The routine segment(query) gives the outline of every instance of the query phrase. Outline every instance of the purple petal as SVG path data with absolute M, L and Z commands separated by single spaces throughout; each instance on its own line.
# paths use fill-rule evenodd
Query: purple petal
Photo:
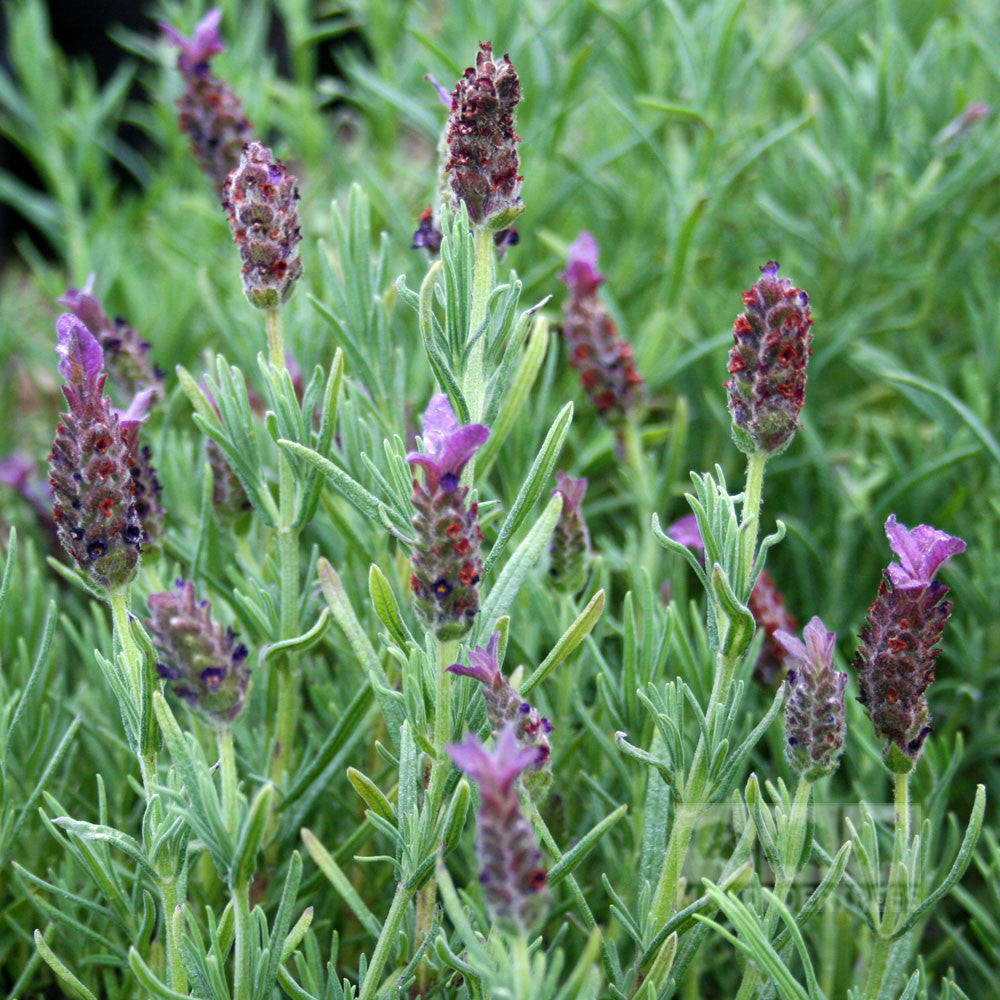
M 681 518 L 668 527 L 666 533 L 668 537 L 687 547 L 699 552 L 704 552 L 704 545 L 696 515 L 690 514 Z
M 80 319 L 92 334 L 96 335 L 110 325 L 108 318 L 100 302 L 92 293 L 95 275 L 91 274 L 86 285 L 83 289 L 68 289 L 64 295 L 56 300 L 57 304 L 64 306 Z
M 475 735 L 470 733 L 462 743 L 449 745 L 445 748 L 458 767 L 481 785 L 506 788 L 527 768 L 536 763 L 544 752 L 539 746 L 521 748 L 518 743 L 514 725 L 508 722 L 496 738 L 493 753 L 488 752 Z
M 447 668 L 451 672 L 458 675 L 471 677 L 479 681 L 488 687 L 493 687 L 500 676 L 500 669 L 497 656 L 500 633 L 495 631 L 491 637 L 486 648 L 479 646 L 475 647 L 469 654 L 469 666 L 456 663 Z
M 147 411 L 151 400 L 157 391 L 151 387 L 142 390 L 135 394 L 128 407 L 124 410 L 117 408 L 112 408 L 114 413 L 118 416 L 123 428 L 127 425 L 140 424 L 146 420 L 148 415 Z
M 60 355 L 59 372 L 70 386 L 89 385 L 100 373 L 103 366 L 103 353 L 97 341 L 78 318 L 70 313 L 64 313 L 57 319 L 57 351 Z
M 803 634 L 804 639 L 813 660 L 818 663 L 832 663 L 833 654 L 836 642 L 836 633 L 827 630 L 823 622 L 818 616 L 814 616 L 805 627 Z
M 780 629 L 775 631 L 774 637 L 786 651 L 790 658 L 799 663 L 805 662 L 808 657 L 808 652 L 806 646 L 794 635 Z
M 572 513 L 578 510 L 582 502 L 588 483 L 586 478 L 574 479 L 561 470 L 556 473 L 557 485 L 552 494 L 559 493 L 564 497 L 563 514 Z
M 583 231 L 569 248 L 567 266 L 560 277 L 573 295 L 583 295 L 592 294 L 604 280 L 604 276 L 597 269 L 599 250 L 597 242 L 591 233 Z
M 452 98 L 451 94 L 446 87 L 439 83 L 429 72 L 425 77 L 435 89 L 444 105 L 450 110 L 452 103 Z
M 225 50 L 218 29 L 222 13 L 221 9 L 213 9 L 196 25 L 192 38 L 188 39 L 182 35 L 171 25 L 165 22 L 158 22 L 170 42 L 179 47 L 181 51 L 180 62 L 182 69 L 189 69 L 209 61 L 212 56 Z
M 443 477 L 450 474 L 456 484 L 465 466 L 480 446 L 489 438 L 490 430 L 480 423 L 460 426 L 446 394 L 436 394 L 430 401 L 422 419 L 424 431 L 423 438 L 425 453 L 410 452 L 405 458 L 409 463 L 423 466 L 427 475 L 428 489 L 435 489 Z
M 926 525 L 919 525 L 913 529 L 907 529 L 905 525 L 898 524 L 893 513 L 886 522 L 885 529 L 891 548 L 900 559 L 900 563 L 892 563 L 886 568 L 894 589 L 914 589 L 928 586 L 939 568 L 952 556 L 965 550 L 966 544 L 963 540 Z
M 0 461 L 0 483 L 19 491 L 23 491 L 35 474 L 35 464 L 24 451 L 17 451 Z

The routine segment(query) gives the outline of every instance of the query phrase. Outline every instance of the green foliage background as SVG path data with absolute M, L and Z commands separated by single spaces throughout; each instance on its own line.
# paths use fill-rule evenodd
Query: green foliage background
M 412 312 L 394 287 L 398 273 L 418 288 L 428 262 L 408 247 L 418 213 L 432 200 L 444 109 L 423 74 L 454 82 L 483 39 L 510 53 L 525 91 L 517 119 L 524 179 L 520 242 L 500 264 L 523 280 L 522 307 L 553 296 L 544 309 L 557 320 L 566 247 L 584 227 L 599 239 L 606 300 L 648 381 L 651 405 L 642 432 L 654 509 L 665 524 L 687 512 L 688 471 L 721 467 L 738 484 L 743 460 L 731 444 L 722 381 L 739 294 L 769 257 L 810 294 L 817 326 L 802 428 L 790 450 L 768 465 L 763 526 L 783 519 L 789 534 L 767 562 L 798 619 L 822 615 L 846 663 L 889 552 L 881 528 L 889 513 L 963 536 L 969 549 L 946 573 L 956 606 L 930 698 L 936 729 L 914 781 L 914 801 L 944 827 L 945 808 L 967 816 L 977 782 L 997 790 L 1000 671 L 997 392 L 1000 369 L 1000 10 L 994 2 L 674 0 L 632 2 L 226 3 L 221 26 L 230 49 L 213 63 L 241 97 L 257 130 L 301 178 L 305 278 L 285 311 L 286 342 L 306 373 L 345 348 L 347 384 L 339 428 L 342 464 L 373 493 L 379 489 L 360 452 L 384 470 L 382 437 L 410 432 L 433 387 Z M 139 593 L 162 589 L 195 560 L 215 610 L 257 648 L 267 642 L 271 608 L 254 620 L 239 592 L 266 595 L 276 579 L 257 525 L 246 542 L 199 531 L 201 440 L 172 372 L 181 363 L 197 375 L 219 350 L 256 385 L 264 325 L 243 298 L 227 223 L 176 126 L 173 101 L 181 86 L 170 51 L 154 32 L 118 34 L 124 62 L 107 86 L 53 47 L 40 2 L 8 3 L 11 74 L 0 74 L 0 127 L 34 164 L 42 183 L 31 189 L 0 173 L 0 197 L 30 217 L 54 255 L 24 239 L 0 280 L 0 455 L 21 447 L 43 463 L 61 407 L 54 360 L 55 298 L 96 272 L 96 292 L 150 341 L 172 396 L 152 434 L 170 525 L 165 558 L 142 570 Z M 91 651 L 111 648 L 106 612 L 56 578 L 43 560 L 51 544 L 22 500 L 0 487 L 0 519 L 19 528 L 18 570 L 0 628 L 0 739 L 3 815 L 0 837 L 0 993 L 57 996 L 30 936 L 38 926 L 99 997 L 141 996 L 123 961 L 132 932 L 126 917 L 99 899 L 68 839 L 49 822 L 59 813 L 134 829 L 140 815 L 115 704 Z M 622 684 L 627 657 L 639 656 L 642 681 L 673 677 L 681 655 L 659 609 L 659 588 L 668 579 L 683 620 L 694 583 L 676 557 L 655 554 L 653 580 L 641 576 L 644 535 L 634 473 L 618 460 L 614 435 L 595 417 L 554 335 L 544 370 L 483 491 L 508 510 L 552 419 L 566 399 L 577 405 L 560 466 L 591 481 L 586 510 L 599 562 L 586 595 L 606 586 L 608 606 L 593 636 L 538 696 L 557 724 L 551 827 L 568 845 L 623 801 L 631 810 L 575 873 L 601 925 L 615 926 L 601 874 L 626 897 L 640 862 L 645 775 L 614 746 L 616 729 L 640 746 L 651 725 Z M 918 947 L 930 995 L 992 994 L 1000 936 L 1000 848 L 989 830 L 961 891 L 935 912 Z M 391 792 L 394 769 L 374 747 L 378 729 L 354 733 L 295 808 L 278 841 L 284 858 L 306 825 L 337 857 L 374 913 L 384 914 L 393 891 L 389 869 L 352 863 L 354 853 L 382 854 L 343 771 L 353 763 Z M 304 543 L 334 564 L 371 639 L 382 629 L 367 599 L 368 564 L 378 562 L 405 603 L 406 562 L 400 547 L 331 493 Z M 353 651 L 333 627 L 306 660 L 306 703 L 297 755 L 308 761 L 358 686 Z M 538 572 L 514 603 L 508 664 L 534 669 L 568 623 Z M 355 980 L 358 957 L 372 942 L 308 860 L 298 900 L 313 907 L 316 953 L 329 958 L 331 931 L 340 932 L 341 974 Z M 866 718 L 851 704 L 846 762 L 822 795 L 839 802 L 891 800 Z M 814 958 L 830 997 L 843 995 L 855 973 L 838 955 L 853 945 L 858 926 L 843 911 L 809 929 Z M 710 937 L 692 974 L 702 997 L 733 995 L 740 971 L 726 942 Z M 245 775 L 265 775 L 267 679 L 258 677 L 254 705 L 236 740 Z M 569 921 L 561 946 L 575 960 L 587 939 L 561 891 L 550 927 Z M 752 761 L 766 777 L 787 776 L 776 725 Z M 203 11 L 193 4 L 163 4 L 150 13 L 190 30 Z M 986 117 L 950 135 L 947 128 L 974 101 L 995 105 Z M 384 375 L 382 391 L 362 392 L 354 378 L 366 358 Z M 317 75 L 317 52 L 334 45 L 339 76 Z M 474 869 L 469 835 L 452 870 L 458 883 Z M 272 30 L 288 42 L 289 76 L 278 75 Z M 372 302 L 354 300 L 378 247 Z M 284 874 L 258 888 L 264 908 L 275 905 Z M 138 126 L 144 141 L 128 146 L 116 132 L 122 121 Z M 634 615 L 642 639 L 639 654 L 622 647 Z M 33 673 L 48 616 L 56 635 Z M 202 904 L 225 903 L 202 872 Z M 988 828 L 1000 830 L 996 793 L 987 803 Z M 750 711 L 762 715 L 771 695 L 753 690 Z M 308 593 L 303 622 L 316 617 L 317 595 Z M 149 102 L 126 99 L 135 78 Z M 391 349 L 379 352 L 378 323 Z

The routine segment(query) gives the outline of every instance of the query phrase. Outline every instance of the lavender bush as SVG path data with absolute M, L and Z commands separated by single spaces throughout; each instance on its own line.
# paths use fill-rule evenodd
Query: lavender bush
M 956 1000 L 993 995 L 1000 965 L 997 703 L 987 693 L 1000 679 L 996 489 L 1000 458 L 993 388 L 1000 373 L 997 123 L 989 98 L 1000 70 L 1000 13 L 966 0 L 947 13 L 888 3 L 875 19 L 859 4 L 609 3 L 434 7 L 384 4 L 165 4 L 138 34 L 116 28 L 122 68 L 104 83 L 53 44 L 40 0 L 8 3 L 8 61 L 0 71 L 0 129 L 36 170 L 33 185 L 0 170 L 0 198 L 26 221 L 0 285 L 0 996 L 228 1000 L 736 997 L 740 1000 Z

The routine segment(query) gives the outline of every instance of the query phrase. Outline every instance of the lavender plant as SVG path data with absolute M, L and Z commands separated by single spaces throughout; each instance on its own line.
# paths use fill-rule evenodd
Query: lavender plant
M 54 46 L 40 0 L 8 5 L 9 49 L 0 74 L 0 128 L 27 156 L 38 178 L 22 182 L 0 167 L 0 199 L 29 218 L 0 287 L 0 550 L 0 996 L 264 998 L 639 998 L 683 996 L 881 1000 L 988 995 L 995 981 L 995 876 L 994 725 L 996 562 L 995 301 L 996 125 L 989 98 L 1000 37 L 996 14 L 964 0 L 946 18 L 888 4 L 876 20 L 847 0 L 821 10 L 783 0 L 762 20 L 737 3 L 538 5 L 512 11 L 351 5 L 342 12 L 260 0 L 214 12 L 172 4 L 166 26 L 114 32 L 129 60 L 104 84 Z M 880 581 L 879 526 L 890 511 L 962 533 L 954 535 L 888 521 L 895 561 Z M 778 255 L 812 298 L 767 263 L 727 334 L 740 275 Z M 59 380 L 69 406 L 53 446 L 51 495 L 37 475 L 60 413 Z M 53 298 L 61 303 L 59 369 L 51 356 Z

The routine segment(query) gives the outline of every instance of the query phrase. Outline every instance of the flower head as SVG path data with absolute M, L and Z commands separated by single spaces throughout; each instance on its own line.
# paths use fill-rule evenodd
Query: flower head
M 853 664 L 859 676 L 861 702 L 872 721 L 876 734 L 884 743 L 884 759 L 891 770 L 901 773 L 912 769 L 931 730 L 929 709 L 925 692 L 935 678 L 935 662 L 941 650 L 937 645 L 953 606 L 945 598 L 948 588 L 932 578 L 946 560 L 965 549 L 964 541 L 923 525 L 909 531 L 891 515 L 885 527 L 891 544 L 901 563 L 890 563 L 867 615 Z
M 123 397 L 130 397 L 145 389 L 151 389 L 150 404 L 162 395 L 163 374 L 153 366 L 149 356 L 150 346 L 122 317 L 109 318 L 100 302 L 92 293 L 95 276 L 92 275 L 83 289 L 70 288 L 56 301 L 80 319 L 101 346 L 109 374 Z
M 520 746 L 539 750 L 531 770 L 538 773 L 548 764 L 551 754 L 548 736 L 553 730 L 549 719 L 541 716 L 537 709 L 524 700 L 501 671 L 498 656 L 500 633 L 495 631 L 485 647 L 477 646 L 469 654 L 469 664 L 454 663 L 446 669 L 450 672 L 475 679 L 482 684 L 488 717 L 495 736 L 499 735 L 505 726 L 512 725 Z M 532 780 L 530 791 L 539 792 L 548 786 L 551 776 L 547 772 L 544 781 Z
M 457 487 L 464 467 L 483 443 L 489 438 L 490 430 L 482 424 L 461 425 L 446 395 L 442 393 L 432 397 L 422 418 L 424 453 L 412 452 L 406 455 L 407 462 L 422 466 L 425 472 L 425 486 L 428 491 L 440 488 L 449 493 Z
M 513 115 L 521 95 L 518 77 L 507 55 L 494 61 L 491 43 L 481 43 L 475 66 L 467 68 L 451 96 L 450 111 L 446 135 L 448 159 L 445 165 L 455 207 L 465 202 L 471 222 L 495 229 L 505 228 L 521 210 L 519 161 Z
M 787 698 L 785 709 L 786 733 L 786 756 L 791 767 L 807 781 L 814 781 L 836 770 L 843 750 L 846 729 L 844 703 L 847 675 L 834 669 L 833 662 L 836 634 L 828 631 L 818 617 L 813 617 L 804 630 L 804 643 L 788 632 L 778 631 L 775 637 L 785 649 L 793 665 L 788 671 L 785 686 Z
M 617 327 L 607 312 L 597 293 L 604 278 L 597 269 L 598 245 L 590 233 L 584 231 L 570 248 L 566 270 L 560 276 L 570 291 L 570 297 L 564 306 L 565 318 L 563 333 L 567 343 L 570 364 L 579 371 L 583 388 L 602 417 L 613 424 L 619 423 L 642 402 L 644 380 L 635 367 L 633 349 L 619 334 Z
M 132 460 L 130 471 L 136 510 L 143 528 L 142 543 L 144 553 L 156 555 L 159 540 L 163 533 L 163 524 L 166 513 L 161 502 L 162 487 L 152 460 L 152 450 L 149 445 L 142 444 L 139 437 L 141 425 L 145 422 L 149 405 L 154 398 L 156 390 L 151 387 L 138 392 L 126 410 L 113 410 L 119 418 L 122 435 Z
M 134 462 L 117 417 L 102 393 L 105 380 L 101 347 L 83 323 L 71 314 L 64 314 L 57 320 L 59 370 L 66 382 L 63 389 L 69 408 L 57 430 L 50 457 L 50 481 L 53 491 L 53 516 L 62 545 L 84 571 L 108 590 L 130 583 L 138 566 L 142 529 L 135 505 L 132 472 Z
M 557 485 L 552 494 L 559 493 L 563 499 L 560 516 L 554 529 L 550 546 L 550 575 L 558 588 L 567 593 L 577 593 L 586 583 L 587 564 L 590 554 L 590 536 L 583 514 L 582 503 L 587 486 L 586 478 L 575 479 L 560 470 L 557 474 Z
M 189 136 L 193 155 L 220 192 L 228 175 L 237 165 L 242 147 L 252 139 L 252 127 L 245 114 L 241 102 L 228 83 L 212 74 L 209 60 L 224 49 L 218 29 L 222 11 L 214 9 L 196 27 L 191 39 L 186 38 L 171 25 L 160 21 L 160 26 L 169 41 L 180 49 L 177 64 L 184 78 L 186 88 L 176 102 L 181 128 Z
M 245 293 L 251 304 L 260 309 L 276 308 L 287 300 L 303 271 L 298 249 L 301 236 L 297 206 L 299 194 L 296 180 L 281 161 L 274 158 L 270 149 L 259 142 L 250 142 L 243 149 L 239 165 L 227 178 L 223 192 L 223 206 L 227 213 L 234 240 L 239 247 L 243 264 L 241 274 Z
M 154 594 L 147 599 L 152 617 L 146 623 L 159 658 L 157 669 L 160 676 L 170 682 L 175 694 L 219 729 L 230 727 L 242 711 L 250 686 L 250 672 L 247 662 L 247 650 L 233 630 L 213 621 L 209 601 L 197 601 L 193 582 L 177 580 L 173 591 Z
M 449 745 L 447 749 L 456 765 L 480 786 L 481 804 L 477 820 L 477 853 L 480 865 L 480 884 L 492 918 L 520 932 L 531 930 L 543 915 L 547 904 L 547 876 L 532 826 L 522 812 L 516 790 L 516 782 L 521 773 L 535 764 L 539 753 L 538 749 L 520 747 L 513 726 L 506 725 L 495 740 L 493 752 L 487 751 L 474 735 L 469 735 L 463 743 Z
M 963 540 L 926 525 L 920 525 L 910 530 L 904 525 L 898 524 L 894 514 L 888 518 L 885 527 L 886 534 L 892 549 L 900 559 L 899 563 L 890 563 L 886 571 L 895 590 L 929 587 L 937 571 L 951 556 L 965 552 L 966 544 Z
M 734 324 L 734 345 L 730 352 L 728 370 L 732 378 L 724 384 L 728 390 L 734 442 L 746 453 L 778 454 L 789 444 L 798 426 L 798 417 L 805 400 L 806 372 L 812 338 L 812 318 L 807 295 L 786 278 L 778 278 L 778 262 L 770 261 L 761 268 L 761 279 L 742 295 L 746 311 L 738 316 Z

